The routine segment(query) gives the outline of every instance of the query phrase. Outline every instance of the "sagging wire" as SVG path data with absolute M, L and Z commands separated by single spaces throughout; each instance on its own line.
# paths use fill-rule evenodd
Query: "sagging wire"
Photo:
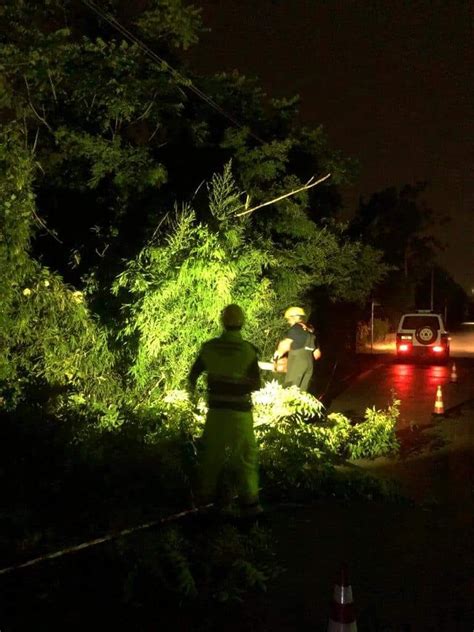
M 210 503 L 199 507 L 194 507 L 166 517 L 161 519 L 145 523 L 134 527 L 126 528 L 116 532 L 110 533 L 100 537 L 50 553 L 34 558 L 25 562 L 0 569 L 0 576 L 11 573 L 18 570 L 34 566 L 42 562 L 59 558 L 69 554 L 84 550 L 128 535 L 172 522 L 188 515 L 195 514 L 201 511 L 212 507 L 214 503 Z
M 231 115 L 220 106 L 210 97 L 200 89 L 193 84 L 191 80 L 184 76 L 166 61 L 151 49 L 139 38 L 131 32 L 109 13 L 101 9 L 91 0 L 81 0 L 82 3 L 102 19 L 118 31 L 128 40 L 135 44 L 149 57 L 156 63 L 160 64 L 162 68 L 168 71 L 175 80 L 186 87 L 197 96 L 228 120 L 235 126 L 241 129 L 246 128 L 236 118 Z M 266 143 L 249 129 L 249 135 L 262 144 Z

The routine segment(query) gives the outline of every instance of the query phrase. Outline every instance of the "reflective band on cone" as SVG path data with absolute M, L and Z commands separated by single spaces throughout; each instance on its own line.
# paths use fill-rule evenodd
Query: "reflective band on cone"
M 453 363 L 450 377 L 450 382 L 452 383 L 456 383 L 458 379 L 456 367 L 455 363 Z
M 438 385 L 436 394 L 436 398 L 434 406 L 434 410 L 433 413 L 436 414 L 444 414 L 445 410 L 444 409 L 444 404 L 443 402 L 441 386 L 439 385 Z
M 334 587 L 333 600 L 331 604 L 330 615 L 327 632 L 357 632 L 357 627 L 352 592 L 352 588 L 348 580 L 347 569 L 342 566 L 339 577 Z

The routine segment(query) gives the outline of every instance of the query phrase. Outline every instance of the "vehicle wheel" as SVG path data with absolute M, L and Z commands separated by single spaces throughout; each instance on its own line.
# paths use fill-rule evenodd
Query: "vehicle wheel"
M 426 324 L 425 326 L 421 327 L 415 331 L 415 337 L 418 342 L 423 345 L 428 345 L 432 343 L 435 339 L 437 335 L 436 330 Z

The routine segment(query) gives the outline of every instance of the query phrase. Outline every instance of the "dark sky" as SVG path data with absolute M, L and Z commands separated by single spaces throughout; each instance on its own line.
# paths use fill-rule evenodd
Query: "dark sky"
M 434 210 L 445 213 L 452 218 L 449 226 L 438 233 L 447 244 L 440 261 L 470 293 L 474 285 L 474 65 L 473 30 L 474 2 L 466 0 L 338 0 L 192 0 L 203 9 L 203 21 L 212 31 L 203 35 L 192 57 L 193 67 L 204 72 L 238 69 L 242 74 L 259 77 L 268 96 L 301 95 L 301 121 L 310 124 L 323 124 L 329 135 L 332 146 L 359 160 L 361 165 L 360 177 L 346 197 L 348 207 L 355 206 L 360 195 L 367 196 L 386 187 L 424 180 L 431 182 L 426 201 Z

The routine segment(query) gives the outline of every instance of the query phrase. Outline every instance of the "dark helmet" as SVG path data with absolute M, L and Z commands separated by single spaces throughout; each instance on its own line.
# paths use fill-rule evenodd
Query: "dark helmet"
M 236 329 L 242 327 L 245 319 L 244 313 L 242 309 L 239 305 L 235 304 L 230 304 L 223 309 L 221 313 L 221 320 L 224 328 L 229 329 Z

